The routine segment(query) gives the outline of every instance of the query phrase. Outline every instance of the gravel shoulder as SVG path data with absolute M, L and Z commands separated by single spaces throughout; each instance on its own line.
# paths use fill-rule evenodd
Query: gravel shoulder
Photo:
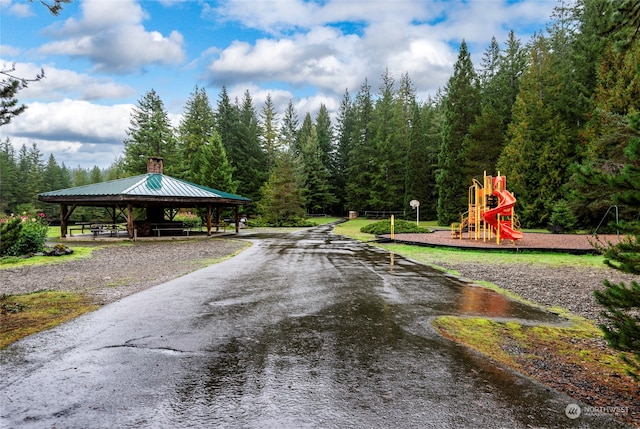
M 530 263 L 498 264 L 476 263 L 454 261 L 447 263 L 438 263 L 442 267 L 459 272 L 461 276 L 471 280 L 489 282 L 518 295 L 527 300 L 549 307 L 562 307 L 575 314 L 599 323 L 603 321 L 600 315 L 602 308 L 596 304 L 593 295 L 593 291 L 603 289 L 603 281 L 608 280 L 613 283 L 623 282 L 628 285 L 633 281 L 640 281 L 640 276 L 621 272 L 603 265 L 597 268 L 568 266 L 554 267 Z M 396 234 L 397 241 L 423 245 L 468 248 L 489 252 L 497 250 L 508 251 L 533 251 L 541 249 L 552 251 L 583 251 L 593 249 L 592 242 L 596 239 L 589 235 L 574 235 L 534 233 L 526 233 L 523 240 L 513 243 L 507 240 L 498 245 L 492 240 L 487 242 L 465 239 L 452 239 L 449 231 L 438 231 L 428 234 Z M 619 238 L 615 235 L 605 235 L 597 237 L 601 246 L 609 242 L 616 243 Z
M 198 238 L 187 240 L 157 241 L 142 241 L 122 243 L 88 242 L 65 243 L 69 245 L 88 246 L 97 246 L 91 257 L 68 262 L 37 266 L 28 266 L 12 269 L 0 269 L 0 294 L 21 294 L 44 290 L 68 291 L 87 294 L 96 304 L 104 305 L 140 291 L 181 276 L 233 255 L 247 248 L 250 244 L 245 241 L 223 238 Z

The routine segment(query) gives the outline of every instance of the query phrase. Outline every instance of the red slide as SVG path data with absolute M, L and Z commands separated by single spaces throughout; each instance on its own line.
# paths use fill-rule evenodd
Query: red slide
M 483 213 L 483 217 L 484 221 L 493 227 L 497 232 L 498 223 L 497 219 L 499 215 L 505 215 L 509 216 L 512 214 L 511 210 L 516 201 L 515 197 L 508 190 L 499 191 L 495 190 L 493 194 L 499 197 L 499 202 L 498 206 Z M 524 238 L 522 232 L 513 230 L 510 221 L 500 221 L 500 238 L 504 239 L 516 240 Z

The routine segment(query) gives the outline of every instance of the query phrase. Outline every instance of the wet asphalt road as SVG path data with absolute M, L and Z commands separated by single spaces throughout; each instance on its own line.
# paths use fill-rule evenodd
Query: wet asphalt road
M 564 410 L 573 400 L 501 368 L 437 335 L 429 321 L 443 314 L 477 315 L 554 322 L 554 316 L 513 302 L 482 288 L 468 285 L 368 245 L 330 234 L 331 225 L 288 235 L 253 237 L 255 245 L 232 259 L 131 296 L 57 328 L 28 338 L 0 351 L 0 428 L 24 428 L 436 428 L 625 427 L 601 414 L 569 420 Z

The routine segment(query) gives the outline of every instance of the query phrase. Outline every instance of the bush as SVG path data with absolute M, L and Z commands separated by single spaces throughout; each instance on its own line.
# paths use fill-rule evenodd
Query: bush
M 416 223 L 400 220 L 394 220 L 394 233 L 427 233 L 431 232 L 428 228 L 420 227 L 415 224 Z M 360 229 L 361 232 L 376 235 L 387 234 L 391 233 L 391 220 L 383 220 L 365 226 Z
M 1 256 L 19 256 L 32 254 L 42 251 L 47 238 L 48 228 L 48 223 L 43 212 L 36 215 L 29 215 L 24 213 L 19 217 L 12 217 L 5 221 L 0 229 Z
M 247 222 L 247 225 L 253 227 L 310 227 L 317 226 L 317 223 L 308 219 L 295 217 L 291 218 L 275 220 L 270 220 L 263 217 L 257 217 L 259 218 L 252 219 Z
M 566 201 L 560 200 L 554 206 L 550 219 L 550 225 L 549 229 L 554 233 L 573 232 L 578 221 L 571 211 Z

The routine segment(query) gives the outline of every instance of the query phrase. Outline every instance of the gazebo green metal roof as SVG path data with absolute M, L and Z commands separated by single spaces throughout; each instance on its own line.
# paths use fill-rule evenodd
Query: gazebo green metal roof
M 252 203 L 249 198 L 221 191 L 175 178 L 160 173 L 149 173 L 141 175 L 82 186 L 41 193 L 38 197 L 43 202 L 94 203 L 101 205 L 108 204 L 129 202 L 166 203 L 193 203 L 197 205 L 217 203 L 236 205 L 242 205 Z

